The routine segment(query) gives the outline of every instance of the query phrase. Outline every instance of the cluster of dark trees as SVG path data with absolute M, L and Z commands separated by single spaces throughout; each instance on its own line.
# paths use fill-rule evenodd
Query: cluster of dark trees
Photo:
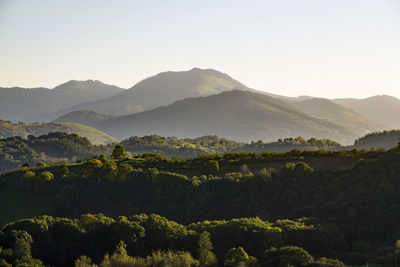
M 206 155 L 191 159 L 169 158 L 161 155 L 145 154 L 128 159 L 123 147 L 119 145 L 113 151 L 111 160 L 102 155 L 80 164 L 30 168 L 26 167 L 0 175 L 0 191 L 36 193 L 53 197 L 53 216 L 76 218 L 88 213 L 103 213 L 114 218 L 144 213 L 156 213 L 183 224 L 188 224 L 186 231 L 196 233 L 209 232 L 219 264 L 225 262 L 224 257 L 229 249 L 241 247 L 261 263 L 266 249 L 274 255 L 285 255 L 293 249 L 284 250 L 288 245 L 305 249 L 314 259 L 306 264 L 316 264 L 317 259 L 324 257 L 338 259 L 349 264 L 362 264 L 368 261 L 376 261 L 390 253 L 395 253 L 393 245 L 400 235 L 399 215 L 400 203 L 398 196 L 400 189 L 400 148 L 387 151 L 294 151 L 283 153 L 227 153 L 219 155 Z M 105 253 L 110 254 L 121 239 L 127 244 L 128 254 L 134 257 L 151 257 L 151 250 L 142 250 L 124 237 L 128 235 L 125 228 L 120 228 L 121 234 L 104 232 L 87 239 L 91 242 L 100 243 L 113 236 L 117 238 L 96 254 L 79 249 L 73 256 L 66 256 L 68 263 L 85 254 L 97 263 L 101 262 Z M 82 241 L 69 232 L 62 241 L 48 241 L 62 244 L 63 250 L 75 250 Z M 193 246 L 187 244 L 176 247 L 167 242 L 162 246 L 149 245 L 152 250 L 187 250 L 197 259 Z M 49 238 L 39 237 L 28 228 L 20 228 L 33 236 L 34 246 Z M 161 242 L 164 234 L 170 237 L 169 231 L 149 235 Z M 53 262 L 34 252 L 33 256 L 47 264 Z M 257 237 L 258 227 L 262 226 L 269 230 Z M 53 220 L 59 220 L 79 224 L 76 220 L 62 218 Z M 142 216 L 126 217 L 131 221 L 139 220 Z M 174 231 L 184 231 L 178 224 L 174 224 Z M 10 225 L 24 225 L 28 222 L 24 220 Z M 221 226 L 225 235 L 221 236 L 218 232 Z M 237 225 L 232 228 L 220 225 Z M 304 266 L 300 264 L 289 263 L 294 266 Z M 36 227 L 37 231 L 41 232 L 42 227 Z M 151 226 L 153 230 L 163 228 Z M 60 256 L 54 256 L 54 261 Z
M 92 145 L 88 139 L 75 134 L 68 134 L 60 132 L 56 132 L 36 137 L 30 134 L 27 139 L 18 136 L 0 139 L 0 171 L 5 171 L 19 167 L 24 164 L 31 165 L 35 165 L 40 162 L 48 164 L 52 164 L 63 161 L 68 162 L 74 162 L 83 158 L 90 158 L 96 155 L 105 154 L 110 154 L 112 150 L 111 146 L 96 145 Z
M 317 150 L 321 149 L 332 150 L 336 150 L 345 149 L 338 143 L 328 139 L 320 139 L 312 138 L 308 140 L 301 137 L 280 139 L 275 142 L 267 143 L 260 141 L 248 143 L 238 142 L 219 137 L 214 135 L 210 136 L 204 136 L 192 139 L 180 139 L 176 137 L 164 137 L 155 135 L 141 137 L 135 136 L 128 138 L 120 143 L 125 149 L 133 154 L 152 153 L 156 153 L 172 157 L 177 157 L 190 158 L 205 154 L 210 154 L 236 152 L 283 152 L 295 149 L 304 150 Z
M 328 267 L 335 266 L 340 267 L 345 265 L 340 261 L 323 257 L 315 258 L 307 250 L 313 251 L 315 255 L 320 255 L 321 249 L 317 246 L 325 242 L 324 247 L 329 246 L 334 254 L 337 247 L 344 245 L 341 235 L 335 236 L 334 227 L 311 219 L 264 221 L 258 218 L 247 218 L 222 221 L 204 221 L 183 225 L 154 214 L 149 215 L 143 214 L 126 217 L 111 218 L 100 214 L 86 214 L 74 219 L 45 216 L 21 220 L 7 224 L 0 233 L 0 266 L 74 266 L 104 266 L 172 266 L 176 267 L 203 266 L 230 266 L 234 267 L 245 266 L 271 266 L 284 267 L 289 266 Z
M 400 137 L 400 130 L 389 130 L 391 131 L 386 131 L 370 133 L 363 137 L 356 140 L 354 144 L 354 147 L 361 149 L 368 149 L 372 148 L 372 147 L 376 149 L 378 148 L 389 149 L 393 148 L 395 144 L 397 144 L 398 141 Z

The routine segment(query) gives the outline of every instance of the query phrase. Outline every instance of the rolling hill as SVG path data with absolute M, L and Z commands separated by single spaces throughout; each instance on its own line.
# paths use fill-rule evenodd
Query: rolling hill
M 215 94 L 234 89 L 244 89 L 248 90 L 248 88 L 228 75 L 218 71 L 210 69 L 204 69 L 194 68 L 189 71 L 174 72 L 170 71 L 161 73 L 143 80 L 135 85 L 131 88 L 108 98 L 97 101 L 81 104 L 64 110 L 58 114 L 63 115 L 72 111 L 83 110 L 92 110 L 98 113 L 110 115 L 127 115 L 171 104 L 178 100 L 184 99 L 188 97 L 205 96 Z
M 54 132 L 58 132 L 73 133 L 77 134 L 82 137 L 85 137 L 89 139 L 91 143 L 96 144 L 107 144 L 120 141 L 118 139 L 102 131 L 88 126 L 75 123 L 44 123 L 18 124 L 14 124 L 8 121 L 0 121 L 0 138 L 5 138 L 15 136 L 20 136 L 26 138 L 30 135 L 38 136 Z
M 387 125 L 392 129 L 400 129 L 400 120 L 399 116 L 400 112 L 400 100 L 392 96 L 384 95 L 380 95 L 362 99 L 333 99 L 338 104 L 347 107 L 355 111 L 363 116 L 368 119 L 375 122 Z
M 89 80 L 85 81 L 79 81 L 71 80 L 52 89 L 42 88 L 34 88 L 30 89 L 24 88 L 0 88 L 0 109 L 1 119 L 8 120 L 16 122 L 20 121 L 25 122 L 48 121 L 57 118 L 56 111 L 88 101 L 94 101 L 105 98 L 123 91 L 121 88 L 114 86 L 105 84 L 98 81 Z
M 355 139 L 363 134 L 334 123 L 313 117 L 299 111 L 282 101 L 265 95 L 247 91 L 235 90 L 206 97 L 187 98 L 165 107 L 156 108 L 152 110 L 102 121 L 96 125 L 100 129 L 104 130 L 120 138 L 126 138 L 134 135 L 138 136 L 156 134 L 166 136 L 189 137 L 195 137 L 203 135 L 216 135 L 238 141 L 249 141 L 256 140 L 271 141 L 284 137 L 301 136 L 305 138 L 329 138 L 347 144 L 352 143 Z

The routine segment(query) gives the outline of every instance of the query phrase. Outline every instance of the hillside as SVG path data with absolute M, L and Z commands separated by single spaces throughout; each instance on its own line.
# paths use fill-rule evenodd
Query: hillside
M 0 121 L 0 138 L 5 138 L 15 136 L 20 136 L 26 138 L 30 135 L 38 136 L 46 134 L 53 132 L 57 132 L 74 133 L 87 138 L 94 144 L 107 144 L 112 143 L 120 141 L 112 136 L 102 131 L 88 126 L 75 123 L 48 123 L 14 124 L 8 121 Z
M 234 153 L 204 156 L 193 159 L 169 159 L 165 157 L 146 155 L 112 161 L 103 157 L 78 164 L 31 168 L 26 167 L 10 172 L 0 174 L 0 200 L 10 201 L 10 208 L 1 208 L 0 220 L 4 225 L 0 231 L 0 246 L 4 247 L 0 255 L 7 262 L 18 262 L 10 256 L 10 249 L 19 252 L 23 243 L 25 250 L 32 248 L 32 256 L 42 261 L 47 266 L 74 266 L 74 261 L 82 255 L 81 262 L 89 262 L 88 257 L 96 264 L 108 260 L 124 259 L 124 264 L 102 265 L 109 266 L 208 266 L 196 264 L 146 264 L 136 257 L 170 258 L 179 250 L 184 250 L 199 258 L 198 247 L 205 242 L 214 253 L 219 262 L 227 262 L 229 255 L 238 250 L 243 251 L 238 255 L 252 255 L 261 265 L 239 264 L 224 266 L 281 266 L 328 267 L 361 266 L 366 262 L 375 263 L 379 260 L 394 258 L 395 247 L 393 234 L 399 231 L 398 197 L 400 149 L 387 152 L 344 151 L 330 152 L 293 151 L 285 153 Z M 20 259 L 30 263 L 23 266 L 34 266 L 30 257 Z M 162 255 L 158 250 L 170 250 L 168 257 Z M 27 246 L 22 240 L 32 240 Z M 110 255 L 116 245 L 119 249 Z M 40 216 L 33 219 L 26 216 Z M 344 263 L 326 258 L 338 259 Z M 136 258 L 127 257 L 128 253 Z
M 395 147 L 399 144 L 400 140 L 400 130 L 392 130 L 390 131 L 386 131 L 370 133 L 365 136 L 360 138 L 355 141 L 354 146 L 355 147 L 359 149 L 369 149 L 373 148 L 377 149 L 382 148 L 386 150 L 391 149 Z
M 58 86 L 53 89 L 41 88 L 35 88 L 31 89 L 25 88 L 0 88 L 0 112 L 2 119 L 16 122 L 20 121 L 25 122 L 37 122 L 48 121 L 57 117 L 56 112 L 63 109 L 88 101 L 94 101 L 108 97 L 118 93 L 123 90 L 115 86 L 105 84 L 98 81 L 89 80 L 85 81 L 75 81 L 73 80 Z
M 61 116 L 52 122 L 58 123 L 67 122 L 73 122 L 86 125 L 88 126 L 95 127 L 100 122 L 104 120 L 115 118 L 115 116 L 100 114 L 90 110 L 82 110 L 78 111 L 74 111 Z
M 400 114 L 400 100 L 394 97 L 386 95 L 380 95 L 362 99 L 334 99 L 333 101 L 340 105 L 347 107 L 355 111 L 370 120 L 379 123 L 389 126 L 389 129 L 400 129 L 400 120 L 398 114 Z
M 17 168 L 26 163 L 33 166 L 40 162 L 47 164 L 61 162 L 74 162 L 79 159 L 97 156 L 102 154 L 106 155 L 111 154 L 111 147 L 102 145 L 92 145 L 88 139 L 75 134 L 68 134 L 60 132 L 57 132 L 44 135 L 38 137 L 30 136 L 26 139 L 19 137 L 11 137 L 3 139 L 0 139 L 0 171 L 6 171 L 12 169 Z
M 387 127 L 365 118 L 361 115 L 349 108 L 340 105 L 335 103 L 334 101 L 322 98 L 311 98 L 302 100 L 298 99 L 296 100 L 286 100 L 286 103 L 303 112 L 311 116 L 318 118 L 325 119 L 357 132 L 361 132 L 364 134 L 371 132 L 385 129 Z
M 286 137 L 299 136 L 306 138 L 316 137 L 320 139 L 324 138 L 336 140 L 344 144 L 351 143 L 362 134 L 350 130 L 337 124 L 311 117 L 299 111 L 279 100 L 268 96 L 247 91 L 234 90 L 232 91 L 206 97 L 189 98 L 175 103 L 171 105 L 140 113 L 103 121 L 98 124 L 98 128 L 108 132 L 122 139 L 135 135 L 139 136 L 156 134 L 166 136 L 189 137 L 195 137 L 203 135 L 216 135 L 237 141 L 251 141 L 256 140 L 271 141 Z
M 131 88 L 108 98 L 93 102 L 81 104 L 74 107 L 63 110 L 64 114 L 72 111 L 81 110 L 92 110 L 99 113 L 111 115 L 122 115 L 131 114 L 171 104 L 178 100 L 184 99 L 188 97 L 205 96 L 231 90 L 234 88 L 245 89 L 246 87 L 226 74 L 212 69 L 201 69 L 195 68 L 189 71 L 174 72 L 170 71 L 161 73 L 143 80 L 135 85 Z

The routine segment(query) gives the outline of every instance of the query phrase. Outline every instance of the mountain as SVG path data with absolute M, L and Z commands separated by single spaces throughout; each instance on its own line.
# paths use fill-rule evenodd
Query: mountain
M 135 135 L 141 136 L 155 134 L 166 136 L 189 137 L 195 137 L 203 135 L 217 135 L 237 141 L 250 141 L 255 140 L 272 141 L 279 138 L 295 136 L 323 138 L 327 138 L 339 141 L 346 144 L 351 143 L 362 134 L 334 123 L 313 117 L 299 111 L 282 101 L 265 95 L 246 91 L 235 90 L 205 97 L 188 98 L 165 107 L 160 107 L 152 110 L 111 119 L 100 122 L 97 127 L 121 138 L 125 138 Z
M 88 126 L 75 123 L 37 123 L 25 124 L 21 123 L 17 124 L 14 124 L 8 121 L 4 121 L 0 120 L 0 138 L 6 138 L 14 136 L 20 136 L 26 138 L 30 135 L 38 136 L 43 135 L 54 132 L 75 133 L 82 137 L 86 137 L 91 143 L 96 144 L 107 144 L 112 143 L 120 141 L 112 136 L 102 131 Z
M 173 104 L 175 101 L 184 99 L 189 97 L 206 96 L 234 89 L 249 89 L 226 74 L 215 70 L 194 68 L 189 71 L 174 72 L 170 71 L 161 73 L 143 80 L 132 87 L 113 96 L 97 101 L 82 104 L 66 109 L 59 113 L 59 116 L 73 111 L 82 110 L 92 110 L 99 113 L 111 115 L 126 115 L 152 109 L 158 107 Z
M 92 80 L 82 81 L 75 81 L 73 80 L 58 86 L 53 89 L 41 88 L 34 88 L 30 89 L 24 88 L 0 88 L 0 113 L 3 120 L 30 122 L 41 121 L 47 121 L 58 117 L 54 114 L 59 110 L 89 101 L 94 101 L 105 98 L 123 91 L 121 88 Z
M 82 110 L 78 111 L 74 111 L 66 114 L 60 117 L 53 121 L 53 122 L 57 123 L 58 122 L 73 122 L 86 125 L 88 126 L 95 127 L 100 122 L 104 120 L 115 118 L 115 116 L 100 114 L 90 110 Z
M 307 98 L 303 100 L 285 100 L 286 103 L 299 110 L 311 116 L 322 119 L 325 119 L 357 132 L 363 133 L 364 134 L 385 129 L 388 127 L 369 120 L 365 118 L 356 112 L 349 108 L 344 107 L 330 100 L 322 98 Z
M 334 99 L 333 101 L 338 104 L 352 109 L 353 110 L 370 120 L 387 125 L 393 129 L 400 129 L 400 120 L 399 116 L 400 112 L 400 100 L 392 96 L 384 95 L 380 95 L 362 99 Z

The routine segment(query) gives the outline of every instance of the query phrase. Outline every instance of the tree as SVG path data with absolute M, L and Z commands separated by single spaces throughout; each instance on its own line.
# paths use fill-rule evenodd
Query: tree
M 96 169 L 99 169 L 103 167 L 103 164 L 100 160 L 96 159 L 91 159 L 83 165 L 83 176 L 86 177 L 93 175 Z
M 216 257 L 212 251 L 213 247 L 212 243 L 210 239 L 210 233 L 206 231 L 205 231 L 200 234 L 198 242 L 198 255 L 200 263 L 200 266 L 216 266 L 218 265 L 218 261 Z
M 125 148 L 121 145 L 116 145 L 113 150 L 112 155 L 111 155 L 113 159 L 117 160 L 121 160 L 126 158 L 126 153 Z
M 236 248 L 230 248 L 225 256 L 225 259 L 224 266 L 231 267 L 237 267 L 254 266 L 258 266 L 258 264 L 257 259 L 253 257 L 248 255 L 243 248 L 244 247 L 240 247 Z
M 88 257 L 83 255 L 84 256 L 80 256 L 75 262 L 75 267 L 96 267 L 99 265 L 97 265 L 91 262 L 93 261 Z
M 209 160 L 204 163 L 204 167 L 206 172 L 215 173 L 217 173 L 220 169 L 219 162 L 215 160 Z
M 307 251 L 300 247 L 294 246 L 284 246 L 286 247 L 277 248 L 273 247 L 265 251 L 263 257 L 263 263 L 262 261 L 263 266 L 270 266 L 283 267 L 292 266 L 296 267 L 297 266 L 303 266 L 311 264 L 314 262 L 314 259 Z

